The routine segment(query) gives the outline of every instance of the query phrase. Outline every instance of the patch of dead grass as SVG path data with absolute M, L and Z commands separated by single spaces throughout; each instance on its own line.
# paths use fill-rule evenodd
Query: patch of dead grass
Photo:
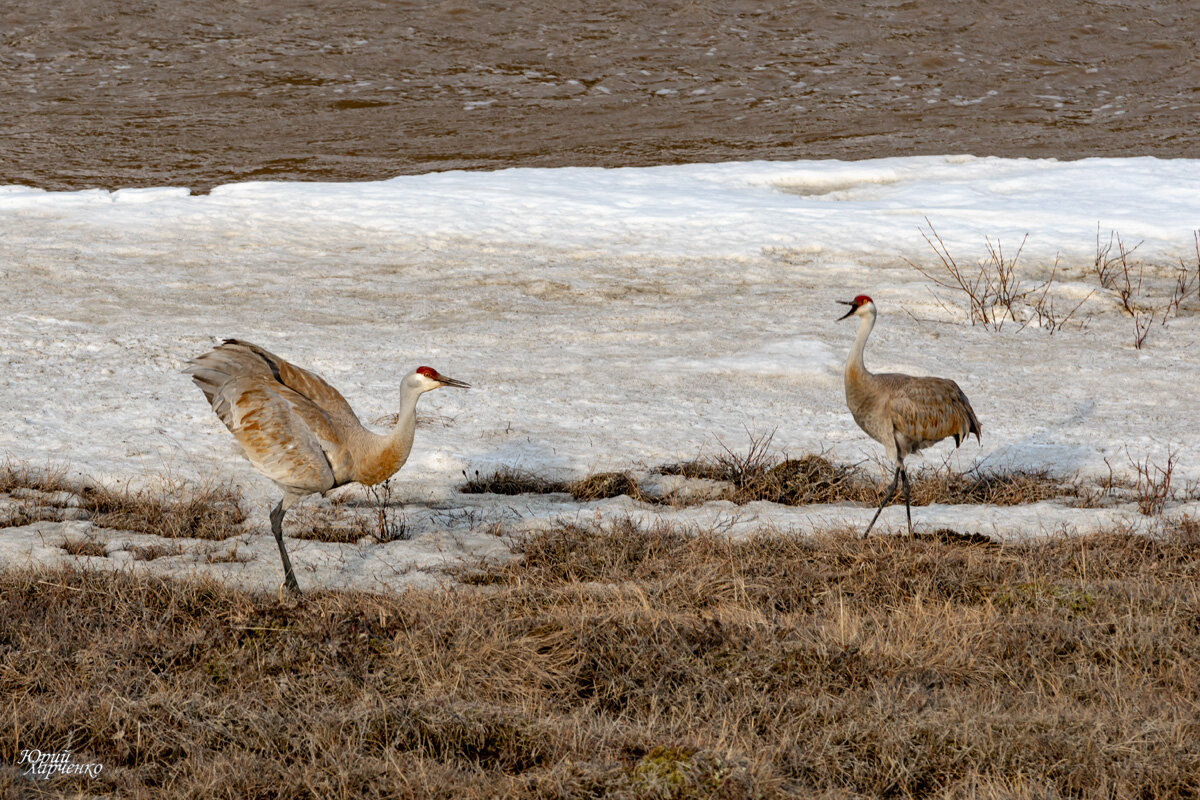
M 501 467 L 488 474 L 482 474 L 476 470 L 472 478 L 464 474 L 468 481 L 459 488 L 460 492 L 470 494 L 487 493 L 505 495 L 562 493 L 571 495 L 573 499 L 582 502 L 627 495 L 635 499 L 653 503 L 664 502 L 664 498 L 644 492 L 629 472 L 607 472 L 595 473 L 575 481 L 559 481 L 542 477 L 528 471 L 509 467 Z
M 367 538 L 381 544 L 410 538 L 399 503 L 392 500 L 392 485 L 390 480 L 366 489 L 367 498 L 344 494 L 334 495 L 328 504 L 302 505 L 291 513 L 288 534 L 295 538 L 334 543 L 355 544 Z
M 198 485 L 168 478 L 149 488 L 111 487 L 68 480 L 65 469 L 40 469 L 9 460 L 0 465 L 0 494 L 14 495 L 20 499 L 18 507 L 0 520 L 0 528 L 46 520 L 55 521 L 67 518 L 87 519 L 99 527 L 153 534 L 167 538 L 223 539 L 237 534 L 246 517 L 240 503 L 240 493 L 230 484 L 210 484 Z
M 104 764 L 100 778 L 56 777 L 54 791 L 132 797 L 445 798 L 554 797 L 1196 797 L 1200 757 L 1200 524 L 1186 519 L 1155 538 L 1114 533 L 1000 546 L 964 546 L 951 536 L 927 540 L 831 533 L 805 538 L 764 534 L 738 540 L 624 523 L 602 529 L 566 525 L 519 541 L 519 560 L 482 569 L 480 585 L 408 590 L 393 596 L 315 591 L 298 598 L 248 594 L 208 581 L 173 582 L 142 575 L 63 569 L 0 572 L 0 726 L 0 762 L 15 764 L 21 749 L 72 746 L 75 761 Z M 27 786 L 10 772 L 0 774 L 0 789 L 21 792 Z
M 68 479 L 66 467 L 50 465 L 41 468 L 7 457 L 0 465 L 0 494 L 8 494 L 16 490 L 26 489 L 44 493 L 63 492 L 75 492 L 78 488 L 78 484 Z
M 506 495 L 559 493 L 568 491 L 568 483 L 544 478 L 526 470 L 507 466 L 503 466 L 483 475 L 477 469 L 472 476 L 463 471 L 466 482 L 459 488 L 460 492 L 467 494 L 491 494 Z
M 960 473 L 937 467 L 924 467 L 911 473 L 913 505 L 946 504 L 987 504 L 1005 506 L 1028 504 L 1045 500 L 1071 498 L 1081 505 L 1089 496 L 1079 482 L 1066 480 L 1046 470 L 1001 470 L 973 469 Z M 878 503 L 882 498 L 882 486 L 873 502 Z
M 373 517 L 366 509 L 335 503 L 328 506 L 302 505 L 292 510 L 286 523 L 286 535 L 293 538 L 335 543 L 353 544 L 371 535 Z
M 475 473 L 459 490 L 464 493 L 525 494 L 565 493 L 582 502 L 624 495 L 646 503 L 683 506 L 715 499 L 742 504 L 765 501 L 795 506 L 815 504 L 850 503 L 874 506 L 881 502 L 888 483 L 857 467 L 836 463 L 821 453 L 781 459 L 771 454 L 771 436 L 752 437 L 749 448 L 744 453 L 726 448 L 722 453 L 657 467 L 658 474 L 725 483 L 726 487 L 691 496 L 678 490 L 665 495 L 646 490 L 630 472 L 603 472 L 570 482 L 551 480 L 524 470 L 502 467 L 488 474 Z M 1099 490 L 1088 492 L 1079 481 L 1067 480 L 1043 470 L 992 470 L 975 468 L 959 474 L 943 467 L 926 466 L 909 470 L 912 483 L 911 505 L 948 504 L 1022 505 L 1049 499 L 1071 498 L 1078 506 L 1095 505 L 1105 496 Z M 904 503 L 899 492 L 892 502 Z
M 888 485 L 856 467 L 836 463 L 821 455 L 810 454 L 800 458 L 777 461 L 764 454 L 755 457 L 752 450 L 751 456 L 705 458 L 659 467 L 660 473 L 728 482 L 732 486 L 722 498 L 741 504 L 757 501 L 767 501 L 790 505 L 805 505 L 819 503 L 854 503 L 878 506 Z M 972 504 L 1019 505 L 1060 498 L 1072 498 L 1082 503 L 1090 496 L 1080 484 L 1041 470 L 1000 470 L 972 469 L 958 474 L 944 467 L 924 466 L 909 470 L 912 489 L 911 504 L 917 506 L 933 504 Z M 903 503 L 903 497 L 898 493 L 893 502 Z
M 74 556 L 89 557 L 107 557 L 107 550 L 102 542 L 89 539 L 71 539 L 66 541 L 61 545 L 61 549 L 67 553 Z
M 590 475 L 568 484 L 567 489 L 574 499 L 583 502 L 620 496 L 624 495 L 645 502 L 660 502 L 661 498 L 649 494 L 642 490 L 632 475 L 626 472 L 604 472 Z
M 177 544 L 167 545 L 159 543 L 153 543 L 151 544 L 141 545 L 128 548 L 134 559 L 140 561 L 150 561 L 162 558 L 180 555 L 184 552 L 182 547 Z
M 154 534 L 166 538 L 192 538 L 218 540 L 240 533 L 239 525 L 247 518 L 240 505 L 240 494 L 229 486 L 194 486 L 177 481 L 165 487 L 150 489 L 131 489 L 87 488 L 83 493 L 84 507 L 91 515 L 91 522 L 100 527 Z

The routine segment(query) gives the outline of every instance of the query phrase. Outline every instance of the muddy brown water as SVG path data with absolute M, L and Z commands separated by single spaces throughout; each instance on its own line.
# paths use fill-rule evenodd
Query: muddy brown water
M 618 166 L 743 159 L 848 158 L 944 153 L 1044 157 L 1200 155 L 1200 13 L 1195 2 L 1084 0 L 1001 2 L 866 0 L 862 2 L 581 2 L 574 0 L 481 3 L 315 0 L 307 2 L 6 0 L 0 7 L 0 181 L 57 189 L 183 184 L 201 192 L 223 182 L 253 179 L 366 180 L 441 169 L 522 166 Z

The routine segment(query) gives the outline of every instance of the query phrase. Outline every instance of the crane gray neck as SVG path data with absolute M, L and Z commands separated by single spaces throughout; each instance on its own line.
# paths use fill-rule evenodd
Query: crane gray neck
M 411 432 L 415 427 L 415 407 L 421 395 L 426 391 L 425 387 L 413 380 L 411 375 L 406 377 L 401 386 L 400 401 L 400 408 L 396 423 L 393 429 L 395 433 Z
M 863 356 L 866 342 L 874 326 L 877 314 L 872 303 L 865 307 L 865 312 L 860 315 L 860 321 L 855 341 L 848 358 L 846 371 L 858 370 L 865 374 L 867 373 Z

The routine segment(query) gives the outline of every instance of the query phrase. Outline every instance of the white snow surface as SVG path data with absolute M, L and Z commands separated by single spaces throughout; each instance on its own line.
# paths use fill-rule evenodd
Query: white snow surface
M 0 187 L 0 307 L 7 331 L 0 339 L 0 455 L 35 465 L 60 465 L 98 480 L 140 482 L 165 473 L 194 480 L 233 479 L 244 487 L 257 524 L 245 563 L 159 565 L 164 571 L 213 571 L 252 586 L 275 586 L 280 575 L 264 512 L 278 490 L 250 466 L 182 369 L 186 361 L 227 337 L 246 338 L 322 375 L 342 391 L 364 420 L 385 427 L 404 373 L 424 363 L 474 386 L 424 396 L 415 450 L 396 481 L 413 541 L 335 546 L 289 539 L 302 580 L 376 588 L 436 574 L 436 562 L 502 551 L 487 529 L 496 520 L 518 530 L 561 518 L 605 521 L 630 514 L 745 532 L 764 527 L 797 532 L 828 524 L 866 525 L 872 508 L 710 504 L 683 510 L 654 509 L 623 498 L 580 505 L 561 496 L 500 498 L 461 495 L 462 473 L 510 465 L 561 478 L 614 469 L 641 472 L 727 447 L 744 451 L 750 436 L 774 433 L 773 448 L 791 456 L 822 450 L 847 463 L 879 459 L 883 449 L 859 430 L 845 409 L 841 370 L 855 331 L 836 302 L 867 292 L 881 312 L 866 355 L 869 368 L 952 377 L 965 389 L 983 425 L 983 445 L 943 443 L 924 455 L 932 463 L 1038 468 L 1088 477 L 1129 472 L 1133 458 L 1163 463 L 1177 452 L 1176 485 L 1200 479 L 1196 290 L 1160 325 L 1179 263 L 1198 269 L 1195 234 L 1200 227 L 1200 160 L 1090 159 L 1069 162 L 951 156 L 839 161 L 757 162 L 614 169 L 570 168 L 437 173 L 366 183 L 242 183 L 198 197 L 181 188 L 49 192 L 20 186 Z M 972 270 L 990 241 L 1011 258 L 1025 238 L 1017 273 L 1032 287 L 1058 269 L 1048 295 L 1059 317 L 1081 304 L 1063 330 L 1007 322 L 999 332 L 970 323 L 964 295 L 936 287 L 907 261 L 933 271 L 941 265 L 926 239 L 931 225 L 957 262 Z M 1083 510 L 1041 503 L 1019 508 L 931 506 L 913 510 L 919 527 L 945 526 L 1008 538 L 1147 521 L 1130 508 Z M 1112 291 L 1099 287 L 1091 264 L 1116 230 L 1143 280 L 1144 303 L 1160 308 L 1142 350 L 1133 346 L 1133 323 Z M 0 559 L 47 560 L 44 548 L 88 523 L 71 522 L 0 531 Z M 889 529 L 901 526 L 904 510 L 892 507 L 881 518 Z M 1170 513 L 1195 511 L 1180 501 Z

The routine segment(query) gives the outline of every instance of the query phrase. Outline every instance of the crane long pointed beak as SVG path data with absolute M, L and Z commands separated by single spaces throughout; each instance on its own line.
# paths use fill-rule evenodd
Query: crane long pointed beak
M 438 380 L 442 385 L 457 388 L 463 388 L 465 389 L 470 388 L 470 385 L 462 381 L 447 377 L 439 374 Z
M 858 307 L 856 304 L 850 301 L 837 301 L 838 302 L 850 306 L 850 308 L 847 313 L 837 319 L 836 321 L 841 321 L 854 314 Z

